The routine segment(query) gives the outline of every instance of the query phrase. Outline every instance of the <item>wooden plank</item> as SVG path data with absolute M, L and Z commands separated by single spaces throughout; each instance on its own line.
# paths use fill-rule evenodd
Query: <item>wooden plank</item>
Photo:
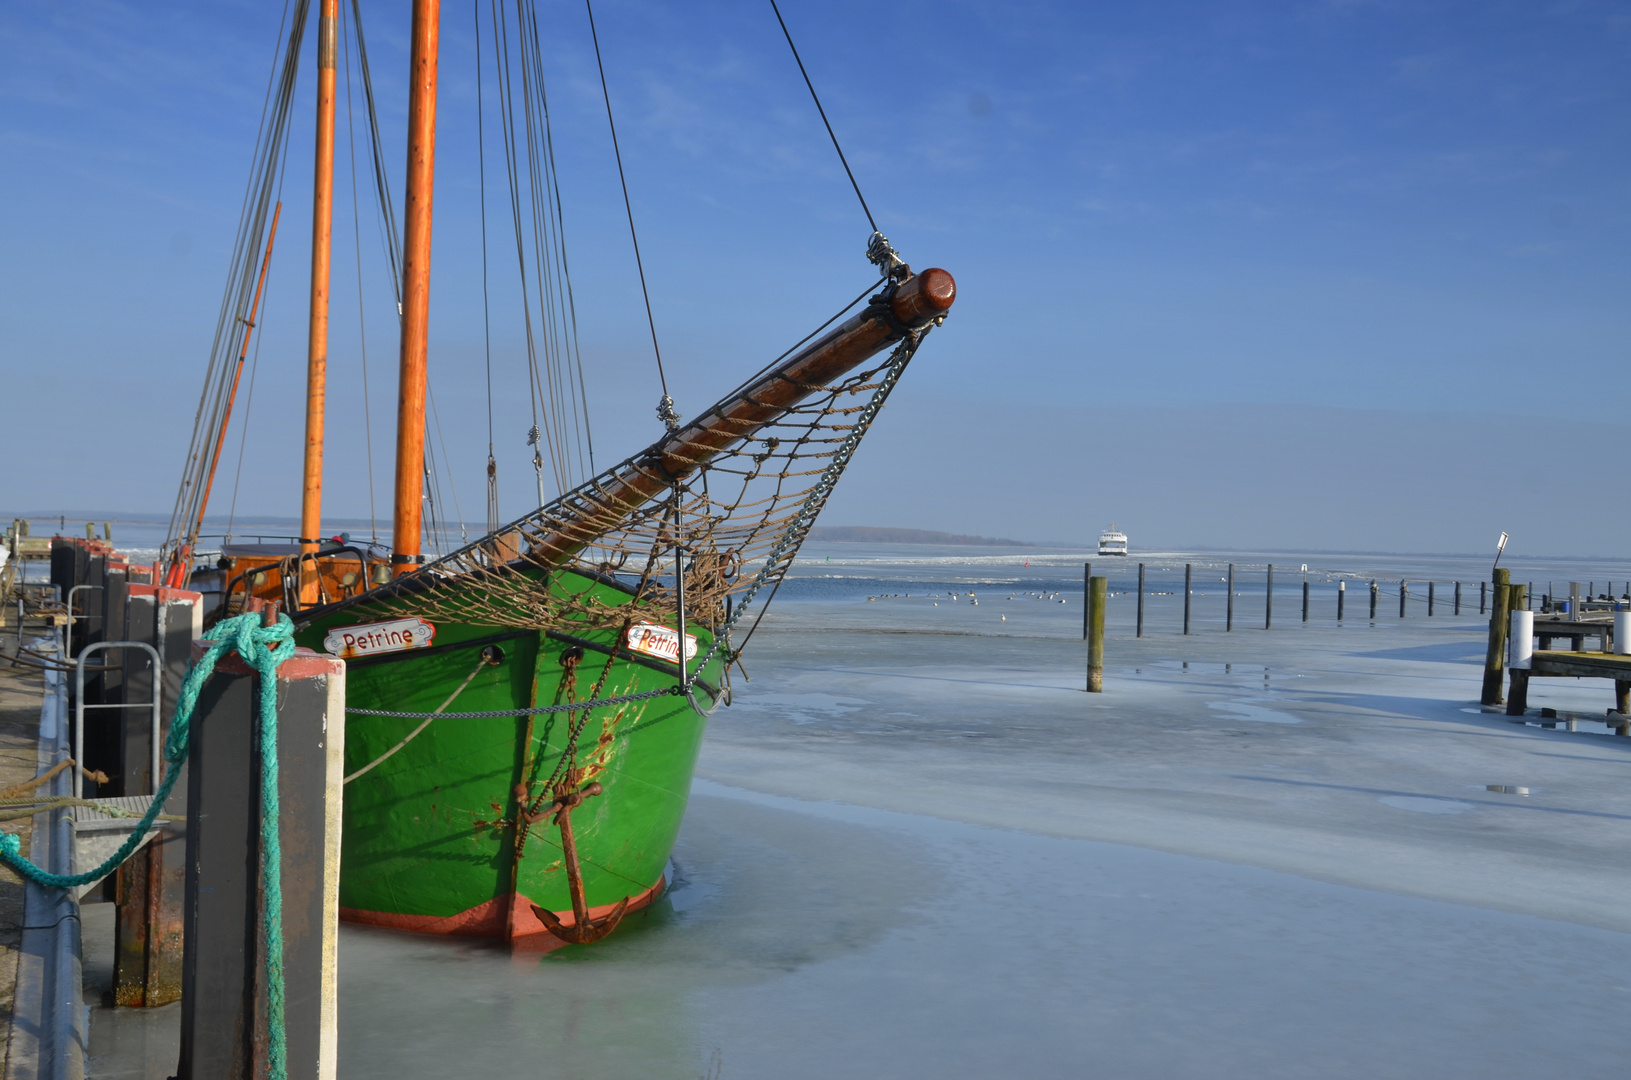
M 1575 677 L 1631 680 L 1631 656 L 1602 652 L 1535 651 L 1531 663 L 1531 674 L 1538 677 Z

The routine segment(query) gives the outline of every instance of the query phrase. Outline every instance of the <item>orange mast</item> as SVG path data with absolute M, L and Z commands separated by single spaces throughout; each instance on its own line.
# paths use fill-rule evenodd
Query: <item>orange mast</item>
M 281 201 L 275 207 L 254 297 L 245 324 L 245 330 L 225 408 L 220 423 L 195 521 L 186 538 L 174 554 L 166 579 L 171 588 L 185 586 L 189 574 L 192 552 L 200 532 L 209 500 L 215 473 L 219 463 L 225 435 L 245 361 L 256 316 L 267 274 L 281 210 Z
M 429 286 L 439 28 L 439 0 L 413 0 L 404 235 L 403 294 L 393 524 L 393 570 L 399 574 L 413 571 L 422 560 L 421 504 L 423 484 Z
M 302 554 L 317 553 L 320 538 L 329 307 L 333 186 L 338 0 L 321 0 L 317 45 L 318 61 L 317 115 L 314 172 L 312 256 L 304 460 L 300 536 Z M 300 604 L 313 604 L 319 599 L 318 578 L 315 562 L 302 561 L 300 572 Z

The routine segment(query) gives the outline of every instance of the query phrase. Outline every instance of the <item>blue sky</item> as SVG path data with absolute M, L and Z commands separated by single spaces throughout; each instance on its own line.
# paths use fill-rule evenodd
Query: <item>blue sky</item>
M 1618 550 L 1631 510 L 1573 465 L 1611 462 L 1631 395 L 1631 283 L 1630 10 L 1596 3 L 783 3 L 783 9 L 880 225 L 912 263 L 950 268 L 962 290 L 954 317 L 923 352 L 825 519 L 1072 541 L 1115 521 L 1150 543 L 1479 551 L 1504 527 L 1533 554 Z M 0 480 L 0 508 L 167 510 L 179 478 L 274 48 L 280 5 L 14 1 L 0 9 L 0 353 L 11 443 L 28 466 Z M 866 227 L 765 2 L 601 3 L 596 11 L 663 352 L 681 411 L 695 412 L 866 285 Z M 653 439 L 656 383 L 582 5 L 540 3 L 592 415 L 603 460 Z M 471 5 L 445 2 L 431 350 L 433 388 L 464 517 L 480 520 L 486 439 Z M 295 118 L 239 507 L 288 515 L 298 506 L 312 113 L 309 56 Z M 341 104 L 327 509 L 339 517 L 368 514 L 347 131 Z M 491 113 L 488 134 L 495 413 L 504 512 L 522 513 L 532 489 L 514 278 Z M 365 185 L 361 236 L 377 498 L 385 499 L 394 408 L 395 326 Z M 388 153 L 400 197 L 407 5 L 363 1 Z M 1583 449 L 1559 454 L 1522 436 L 1540 422 L 1565 428 Z M 1548 507 L 1591 506 L 1566 525 Z

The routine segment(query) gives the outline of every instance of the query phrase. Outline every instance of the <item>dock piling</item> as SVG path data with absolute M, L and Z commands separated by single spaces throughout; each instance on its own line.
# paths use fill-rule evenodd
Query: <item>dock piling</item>
M 1192 566 L 1186 563 L 1185 568 L 1183 612 L 1183 635 L 1189 635 L 1191 631 Z
M 1101 693 L 1103 689 L 1103 655 L 1105 612 L 1107 604 L 1107 579 L 1103 577 L 1090 577 L 1089 582 L 1089 618 L 1090 632 L 1088 640 L 1088 668 L 1087 689 L 1088 693 Z
M 1139 563 L 1138 568 L 1137 602 L 1136 623 L 1136 637 L 1142 637 L 1144 628 L 1145 604 L 1145 563 Z
M 1345 613 L 1345 602 L 1346 584 L 1345 580 L 1339 580 L 1338 584 L 1337 607 L 1337 620 L 1339 624 L 1343 621 Z
M 1231 562 L 1228 566 L 1227 583 L 1226 632 L 1232 631 L 1232 627 L 1234 608 L 1234 579 L 1235 567 Z
M 1302 584 L 1302 622 L 1307 623 L 1309 619 L 1310 597 L 1309 582 L 1305 579 Z
M 1266 583 L 1265 616 L 1265 631 L 1272 628 L 1272 605 L 1274 569 L 1272 564 L 1268 564 L 1267 568 Z
M 180 1000 L 183 964 L 183 898 L 185 894 L 185 836 L 166 830 L 135 852 L 116 872 L 116 908 L 113 991 L 117 1006 L 154 1008 Z M 128 702 L 150 692 L 151 679 L 158 678 L 161 704 L 160 744 L 167 737 L 194 640 L 202 634 L 202 593 L 140 584 L 130 586 L 125 617 L 126 639 L 150 643 L 161 658 L 157 674 L 140 670 L 140 665 L 127 665 L 125 687 Z M 160 748 L 151 744 L 151 729 L 127 711 L 122 742 L 126 794 L 154 790 L 158 776 L 151 763 Z M 186 814 L 186 779 L 183 775 L 164 810 L 169 814 Z
M 188 765 L 184 956 L 179 1080 L 227 1077 L 260 1080 L 269 1075 L 262 881 L 257 869 L 262 860 L 259 674 L 236 656 L 223 657 L 202 689 L 192 720 Z M 345 662 L 301 649 L 277 671 L 277 777 L 281 858 L 285 1042 L 288 1080 L 331 1080 L 336 1075 L 337 1019 L 336 968 L 340 812 L 343 771 Z M 193 656 L 201 656 L 207 643 L 197 643 Z
M 1428 581 L 1428 605 L 1427 612 L 1429 618 L 1435 616 L 1435 605 L 1436 583 L 1432 581 Z
M 1501 705 L 1503 701 L 1504 654 L 1510 612 L 1510 570 L 1498 568 L 1493 571 L 1492 610 L 1489 627 L 1489 636 L 1480 704 L 1487 706 Z
M 1510 716 L 1522 716 L 1527 710 L 1527 694 L 1533 650 L 1533 613 L 1528 610 L 1525 585 L 1508 585 L 1508 631 L 1506 638 L 1508 669 L 1510 673 L 1510 688 L 1505 713 Z
M 1091 562 L 1084 562 L 1084 600 L 1083 609 L 1084 613 L 1083 634 L 1084 641 L 1090 637 Z
M 1402 619 L 1406 617 L 1406 605 L 1409 595 L 1407 582 L 1401 579 L 1399 593 L 1399 617 Z
M 1457 581 L 1454 584 L 1453 616 L 1460 617 L 1462 596 L 1461 582 Z

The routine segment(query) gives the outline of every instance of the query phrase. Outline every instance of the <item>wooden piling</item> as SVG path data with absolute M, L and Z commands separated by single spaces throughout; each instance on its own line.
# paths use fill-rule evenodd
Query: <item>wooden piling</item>
M 1480 703 L 1486 707 L 1503 704 L 1504 655 L 1508 633 L 1510 570 L 1498 568 L 1493 572 L 1492 609 L 1489 627 L 1489 636 Z
M 1103 653 L 1105 612 L 1107 604 L 1107 577 L 1091 577 L 1089 581 L 1090 634 L 1088 640 L 1088 668 L 1087 691 L 1091 693 L 1100 693 L 1103 689 Z
M 1428 581 L 1428 602 L 1427 614 L 1429 618 L 1435 616 L 1435 599 L 1436 583 L 1432 581 Z
M 1453 616 L 1460 617 L 1462 596 L 1461 582 L 1455 581 L 1454 586 Z
M 1479 614 L 1482 615 L 1486 614 L 1486 599 L 1488 583 L 1481 581 L 1479 592 Z
M 1530 671 L 1526 670 L 1513 669 L 1510 673 L 1510 688 L 1509 697 L 1506 703 L 1505 711 L 1507 716 L 1523 716 L 1527 710 L 1527 693 L 1530 675 Z
M 1232 631 L 1232 627 L 1234 607 L 1234 564 L 1228 564 L 1227 587 L 1226 626 L 1226 632 Z
M 1273 565 L 1268 563 L 1266 578 L 1265 621 L 1265 630 L 1271 629 L 1272 623 Z
M 1302 622 L 1307 623 L 1309 619 L 1310 601 L 1310 589 L 1308 581 L 1305 579 L 1302 584 Z
M 1145 564 L 1139 563 L 1138 570 L 1136 637 L 1142 637 L 1144 626 L 1145 604 Z
M 116 904 L 113 991 L 116 1006 L 154 1008 L 180 1000 L 182 984 L 185 880 L 185 837 L 166 829 L 134 853 L 115 873 Z M 130 586 L 126 617 L 126 639 L 152 644 L 160 656 L 161 741 L 167 737 L 191 651 L 191 643 L 202 634 L 202 593 L 139 584 Z M 146 713 L 127 709 L 124 714 L 124 773 L 128 794 L 153 791 L 151 725 Z M 137 664 L 126 667 L 127 701 L 147 700 L 154 674 Z M 180 815 L 186 814 L 186 776 L 182 776 L 164 812 Z M 132 649 L 126 656 L 146 657 Z
M 1337 608 L 1337 620 L 1340 624 L 1343 621 L 1345 612 L 1345 588 L 1346 582 L 1343 580 L 1339 580 L 1338 585 Z
M 1183 635 L 1189 635 L 1191 631 L 1192 564 L 1185 564 L 1183 615 Z
M 1083 610 L 1084 614 L 1083 631 L 1083 641 L 1087 640 L 1090 635 L 1091 562 L 1084 562 L 1084 597 Z
M 1379 600 L 1379 584 L 1373 579 L 1369 584 L 1369 617 L 1370 621 L 1374 622 L 1377 616 L 1377 611 Z
M 185 942 L 178 1080 L 261 1079 L 268 1075 L 264 938 L 262 910 L 258 675 L 236 656 L 223 657 L 200 695 L 191 726 L 187 803 Z M 288 1080 L 333 1080 L 336 1074 L 337 1022 L 336 972 L 340 809 L 343 772 L 345 662 L 300 649 L 277 670 L 280 832 L 283 903 L 286 1056 Z

